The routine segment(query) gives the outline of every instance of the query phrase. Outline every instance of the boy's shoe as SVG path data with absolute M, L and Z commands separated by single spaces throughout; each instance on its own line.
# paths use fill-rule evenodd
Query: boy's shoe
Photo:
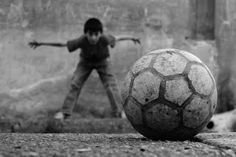
M 117 112 L 113 114 L 114 119 L 115 118 L 119 118 L 126 119 L 126 115 L 125 115 L 124 111 L 120 112 Z
M 62 112 L 58 112 L 54 115 L 54 119 L 57 120 L 63 121 L 68 118 L 69 118 L 70 115 L 68 114 L 66 114 Z
M 121 113 L 121 117 L 122 119 L 126 119 L 127 118 L 125 112 L 123 110 Z
M 55 120 L 64 121 L 64 114 L 61 112 L 57 112 L 54 116 L 54 118 Z

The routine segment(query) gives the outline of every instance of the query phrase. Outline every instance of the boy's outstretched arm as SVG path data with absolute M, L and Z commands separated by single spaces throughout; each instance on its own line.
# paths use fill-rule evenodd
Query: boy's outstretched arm
M 30 47 L 34 49 L 40 46 L 48 46 L 61 47 L 65 47 L 68 45 L 65 43 L 58 43 L 44 42 L 38 42 L 34 40 L 34 41 L 28 43 Z
M 134 44 L 141 44 L 140 40 L 141 39 L 132 37 L 126 36 L 128 37 L 117 37 L 116 40 L 117 42 L 120 41 L 130 40 L 134 42 Z

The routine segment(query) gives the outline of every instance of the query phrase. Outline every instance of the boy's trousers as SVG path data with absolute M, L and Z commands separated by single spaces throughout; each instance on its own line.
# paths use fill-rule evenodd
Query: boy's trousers
M 74 107 L 77 102 L 79 95 L 84 84 L 87 79 L 91 73 L 94 68 L 98 73 L 101 80 L 105 88 L 111 105 L 112 111 L 112 115 L 117 117 L 119 113 L 120 115 L 121 107 L 121 101 L 119 89 L 118 89 L 116 80 L 112 72 L 111 68 L 111 64 L 108 58 L 102 61 L 95 63 L 88 62 L 82 59 L 81 59 L 77 66 L 77 67 L 73 75 L 73 76 L 69 91 L 64 101 L 63 108 L 62 106 L 62 111 L 64 114 L 71 115 L 72 112 Z

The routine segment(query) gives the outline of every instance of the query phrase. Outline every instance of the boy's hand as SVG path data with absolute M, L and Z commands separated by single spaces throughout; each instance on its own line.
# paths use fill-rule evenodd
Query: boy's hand
M 30 47 L 34 49 L 42 45 L 38 42 L 34 40 L 34 41 L 28 43 Z
M 140 39 L 138 38 L 134 38 L 131 40 L 135 43 L 133 44 L 141 44 Z

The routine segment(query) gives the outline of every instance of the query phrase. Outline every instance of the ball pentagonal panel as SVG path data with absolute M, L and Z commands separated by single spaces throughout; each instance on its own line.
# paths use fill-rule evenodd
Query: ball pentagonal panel
M 130 98 L 127 103 L 124 107 L 124 110 L 129 121 L 134 125 L 140 125 L 144 124 L 142 122 L 142 113 L 140 105 L 131 98 Z
M 187 63 L 187 60 L 179 54 L 175 53 L 167 52 L 169 53 L 163 53 L 159 55 L 158 56 L 153 66 L 156 70 L 165 76 L 180 74 L 183 72 Z
M 175 128 L 177 128 L 180 122 L 180 116 L 178 115 L 178 111 L 171 108 L 166 105 L 159 103 L 161 104 L 156 104 L 156 105 L 152 107 L 147 110 L 146 111 L 144 115 L 146 116 L 146 118 L 147 126 L 155 130 L 155 129 L 159 131 L 160 132 L 167 132 L 172 130 Z
M 191 81 L 194 88 L 199 94 L 208 95 L 210 94 L 213 88 L 213 83 L 214 83 L 211 76 L 208 72 L 206 68 L 204 66 L 198 65 L 192 65 L 189 73 L 188 76 Z
M 159 87 L 161 82 L 161 78 L 157 75 L 154 74 L 149 71 L 145 71 L 139 75 L 134 79 L 134 82 L 132 90 L 132 96 L 137 100 L 143 105 L 144 105 L 149 102 L 153 100 L 158 98 L 159 96 Z
M 152 55 L 146 55 L 144 56 L 135 62 L 132 68 L 131 69 L 134 74 L 137 74 L 135 73 L 139 72 L 144 69 L 148 67 L 149 66 L 151 61 L 153 57 Z
M 175 80 L 167 80 L 166 83 L 166 90 L 164 95 L 165 99 L 170 101 L 181 106 L 187 99 L 192 93 L 188 86 L 188 83 L 183 79 L 185 78 L 181 77 Z
M 207 99 L 203 99 L 198 96 L 195 96 L 191 102 L 187 105 L 183 111 L 183 120 L 184 126 L 191 128 L 195 128 L 201 125 L 206 119 L 209 115 L 211 110 L 211 105 L 209 100 Z

